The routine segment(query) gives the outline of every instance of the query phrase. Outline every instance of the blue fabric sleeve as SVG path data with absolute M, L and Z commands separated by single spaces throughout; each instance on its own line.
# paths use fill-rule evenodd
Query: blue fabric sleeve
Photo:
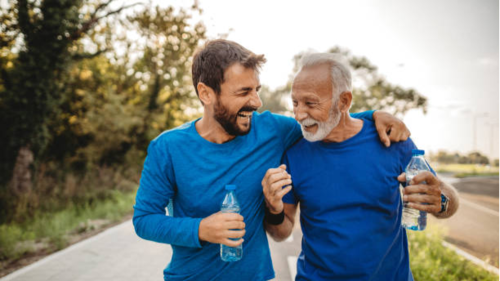
M 133 222 L 137 235 L 143 239 L 180 246 L 191 247 L 201 247 L 198 234 L 201 218 L 191 218 L 187 217 L 179 218 L 167 216 L 165 210 L 174 193 L 174 185 L 175 181 L 172 168 L 170 157 L 165 146 L 160 147 L 157 139 L 150 143 L 148 150 L 148 155 L 145 161 L 141 177 L 140 184 L 136 197 L 136 203 L 134 206 L 134 213 Z
M 294 118 L 276 114 L 273 115 L 277 123 L 278 133 L 277 131 L 279 137 L 282 137 L 283 141 L 284 148 L 289 148 L 293 144 L 302 137 L 302 132 L 299 124 Z
M 370 111 L 366 111 L 357 113 L 350 113 L 350 116 L 353 118 L 362 119 L 366 119 L 372 121 L 374 121 L 373 116 L 373 112 L 374 114 L 375 110 L 368 110 Z
M 282 199 L 284 203 L 290 204 L 294 204 L 294 205 L 298 204 L 298 200 L 295 195 L 294 192 L 294 188 L 295 188 L 293 184 L 293 175 L 292 178 L 292 188 L 287 194 L 286 193 Z M 286 154 L 285 154 L 282 160 L 282 163 L 286 165 L 287 171 L 290 175 L 292 174 L 290 170 L 288 159 Z

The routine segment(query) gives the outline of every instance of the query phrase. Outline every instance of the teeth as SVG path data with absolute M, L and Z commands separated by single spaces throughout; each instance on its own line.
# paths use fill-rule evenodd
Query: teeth
M 241 112 L 237 114 L 239 115 L 238 116 L 242 117 L 247 118 L 251 117 L 252 113 L 251 112 L 245 113 Z

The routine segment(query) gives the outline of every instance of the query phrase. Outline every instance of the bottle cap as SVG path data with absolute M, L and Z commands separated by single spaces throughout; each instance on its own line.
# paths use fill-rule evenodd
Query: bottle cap
M 412 151 L 413 156 L 414 155 L 425 155 L 425 151 L 424 150 L 414 149 Z
M 225 188 L 225 190 L 231 191 L 236 189 L 236 185 L 226 185 Z

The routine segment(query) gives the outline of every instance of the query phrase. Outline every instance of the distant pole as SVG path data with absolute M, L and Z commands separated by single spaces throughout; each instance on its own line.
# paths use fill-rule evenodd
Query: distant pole
M 473 117 L 473 146 L 474 152 L 477 152 L 477 142 L 476 138 L 477 132 L 477 119 L 481 117 L 488 117 L 488 113 L 484 112 L 479 114 L 474 114 Z
M 491 135 L 490 140 L 490 147 L 491 163 L 493 166 L 494 161 L 497 157 L 496 153 L 495 155 L 494 152 L 495 136 L 495 129 L 498 128 L 498 123 L 489 123 L 490 131 Z

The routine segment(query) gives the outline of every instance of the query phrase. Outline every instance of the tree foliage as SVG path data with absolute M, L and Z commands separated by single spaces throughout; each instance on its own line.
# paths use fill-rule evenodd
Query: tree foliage
M 485 165 L 491 163 L 488 157 L 478 152 L 471 152 L 464 155 L 456 152 L 452 153 L 442 150 L 441 150 L 436 153 L 430 155 L 430 159 L 435 162 L 443 164 L 481 164 Z
M 193 24 L 190 19 L 192 12 L 201 12 L 195 5 L 192 10 L 165 8 L 143 5 L 124 13 L 132 4 L 116 8 L 113 1 L 80 1 L 60 0 L 20 1 L 11 2 L 9 8 L 1 11 L 0 48 L 0 126 L 4 137 L 0 139 L 1 170 L 0 185 L 0 204 L 5 207 L 0 217 L 0 221 L 16 218 L 14 213 L 33 214 L 28 210 L 41 209 L 51 204 L 55 206 L 100 197 L 110 188 L 119 188 L 124 177 L 137 179 L 148 142 L 162 131 L 181 124 L 199 113 L 196 109 L 196 96 L 191 86 L 190 60 L 196 47 L 205 39 L 205 27 L 201 24 Z M 18 178 L 35 184 L 22 192 L 23 197 L 15 195 L 13 172 L 17 166 Z
M 391 83 L 378 73 L 377 67 L 370 62 L 367 58 L 353 55 L 350 51 L 339 47 L 333 47 L 327 52 L 337 54 L 345 59 L 350 64 L 353 80 L 353 104 L 350 112 L 357 112 L 369 110 L 384 110 L 395 115 L 404 115 L 409 109 L 421 109 L 425 114 L 427 109 L 427 98 L 420 94 L 414 89 L 406 89 L 402 87 Z M 293 78 L 291 77 L 285 86 L 281 87 L 274 91 L 264 90 L 261 96 L 263 100 L 266 110 L 283 112 L 289 106 L 285 99 L 289 99 Z M 294 65 L 293 74 L 299 70 L 299 64 L 302 57 L 306 52 L 302 52 L 294 56 Z

